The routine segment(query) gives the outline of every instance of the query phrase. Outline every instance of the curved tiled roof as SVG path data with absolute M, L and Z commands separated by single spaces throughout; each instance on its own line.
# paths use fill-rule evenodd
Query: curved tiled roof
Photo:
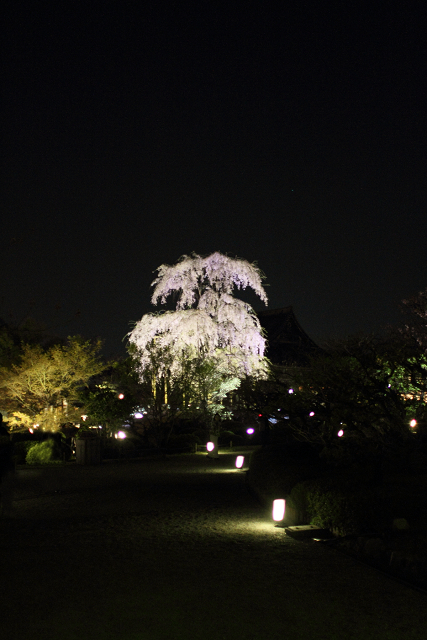
M 290 366 L 294 365 L 301 366 L 307 364 L 310 356 L 321 349 L 304 331 L 297 320 L 291 306 L 284 308 L 264 311 L 257 313 L 259 319 L 262 326 L 266 332 L 268 341 L 266 354 L 273 364 L 285 366 Z

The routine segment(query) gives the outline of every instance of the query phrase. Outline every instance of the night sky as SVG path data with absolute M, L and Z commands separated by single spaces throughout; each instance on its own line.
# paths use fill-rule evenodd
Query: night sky
M 160 263 L 174 263 L 182 254 L 219 251 L 257 262 L 266 275 L 271 309 L 292 305 L 302 327 L 317 342 L 399 321 L 399 301 L 427 287 L 426 9 L 424 3 L 358 3 L 301 1 L 288 8 L 286 2 L 186 2 L 5 0 L 2 39 L 2 114 L 1 319 L 19 323 L 27 314 L 45 322 L 58 333 L 104 337 L 106 354 L 125 353 L 123 339 L 135 321 L 150 310 L 150 284 Z

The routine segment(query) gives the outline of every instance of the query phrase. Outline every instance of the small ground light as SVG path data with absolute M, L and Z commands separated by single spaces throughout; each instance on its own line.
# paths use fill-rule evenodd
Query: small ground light
M 344 432 L 341 428 L 341 430 L 339 430 L 337 435 L 339 436 L 337 437 L 342 437 L 344 434 Z
M 410 424 L 411 427 L 415 427 L 417 425 L 417 421 L 414 419 L 412 419 L 409 424 Z
M 208 442 L 206 446 L 207 446 L 207 451 L 210 452 L 214 450 L 214 443 L 212 442 Z
M 248 428 L 246 431 L 246 433 L 250 435 L 254 434 L 254 428 Z
M 236 468 L 242 468 L 242 467 L 244 463 L 244 456 L 237 456 L 235 464 Z
M 117 434 L 117 438 L 120 439 L 125 439 L 126 437 L 126 433 L 122 432 L 124 431 L 119 431 Z
M 278 522 L 283 520 L 285 512 L 285 500 L 283 499 L 277 499 L 273 501 L 273 507 L 272 516 L 274 521 Z

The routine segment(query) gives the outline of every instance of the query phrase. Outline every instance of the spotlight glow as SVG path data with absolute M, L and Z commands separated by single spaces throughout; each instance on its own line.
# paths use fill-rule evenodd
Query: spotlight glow
M 337 435 L 339 436 L 337 437 L 342 437 L 344 434 L 344 432 L 341 428 L 341 430 L 339 430 Z
M 409 424 L 410 424 L 411 427 L 415 427 L 417 425 L 417 421 L 414 419 L 412 419 Z
M 254 429 L 252 428 L 248 428 L 246 431 L 246 433 L 250 435 L 254 434 Z
M 214 443 L 212 442 L 208 442 L 206 446 L 207 446 L 207 451 L 210 452 L 214 450 Z
M 285 500 L 283 499 L 277 499 L 273 501 L 273 509 L 272 516 L 274 521 L 278 522 L 283 520 L 285 512 Z

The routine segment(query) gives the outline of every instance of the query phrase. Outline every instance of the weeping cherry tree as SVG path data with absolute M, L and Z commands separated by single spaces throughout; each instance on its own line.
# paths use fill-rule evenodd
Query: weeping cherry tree
M 138 369 L 142 380 L 151 377 L 154 396 L 160 388 L 164 396 L 164 404 L 168 405 L 168 392 L 174 385 L 182 388 L 182 403 L 199 402 L 210 415 L 221 414 L 224 408 L 222 403 L 228 393 L 238 388 L 240 380 L 248 376 L 256 379 L 267 378 L 268 364 L 264 356 L 265 340 L 260 323 L 251 305 L 235 296 L 235 291 L 251 288 L 266 305 L 267 295 L 262 285 L 263 275 L 257 266 L 245 260 L 234 258 L 216 252 L 206 257 L 195 254 L 184 256 L 174 266 L 162 265 L 157 269 L 157 277 L 152 284 L 154 288 L 151 301 L 154 305 L 163 304 L 172 296 L 176 306 L 175 310 L 145 314 L 129 335 L 129 340 L 137 354 Z

